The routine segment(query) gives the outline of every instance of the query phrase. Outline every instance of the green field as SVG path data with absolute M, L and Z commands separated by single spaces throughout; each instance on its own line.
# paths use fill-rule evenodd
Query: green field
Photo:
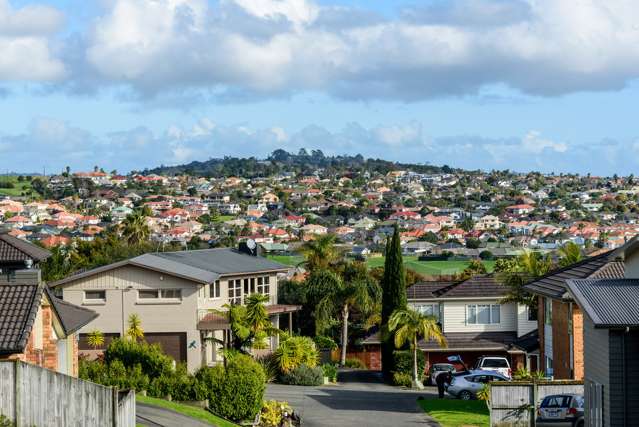
M 136 397 L 136 401 L 144 404 L 156 406 L 171 410 L 200 420 L 206 423 L 209 423 L 214 426 L 223 427 L 237 427 L 238 425 L 215 415 L 204 409 L 199 408 L 161 399 L 144 396 L 138 394 Z
M 30 190 L 32 190 L 31 184 L 25 180 L 23 181 L 18 181 L 18 176 L 0 176 L 0 183 L 5 183 L 10 182 L 14 184 L 14 188 L 0 188 L 0 196 L 10 196 L 15 197 L 20 196 Z
M 416 256 L 404 256 L 404 263 L 405 267 L 421 275 L 449 275 L 461 272 L 468 266 L 469 261 L 419 261 Z M 286 265 L 295 266 L 299 265 L 304 259 L 302 256 L 271 255 L 267 258 Z M 384 257 L 375 257 L 367 259 L 367 263 L 370 268 L 381 267 L 384 265 Z M 495 261 L 482 261 L 489 272 L 493 270 Z
M 442 427 L 489 427 L 490 419 L 488 408 L 484 401 L 468 401 L 445 399 L 427 399 L 418 401 L 419 406 L 429 415 L 439 422 Z

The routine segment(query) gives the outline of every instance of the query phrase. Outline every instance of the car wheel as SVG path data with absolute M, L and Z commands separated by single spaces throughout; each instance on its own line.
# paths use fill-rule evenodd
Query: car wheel
M 463 400 L 470 400 L 472 399 L 472 395 L 469 391 L 463 390 L 465 391 L 460 392 L 459 397 Z

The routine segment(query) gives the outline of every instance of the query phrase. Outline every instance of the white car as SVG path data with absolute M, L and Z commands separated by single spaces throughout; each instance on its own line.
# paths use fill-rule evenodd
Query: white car
M 472 372 L 459 373 L 453 376 L 451 383 L 446 389 L 447 393 L 456 398 L 464 400 L 469 400 L 477 398 L 477 394 L 484 386 L 486 384 L 493 381 L 507 381 L 510 379 L 493 371 L 470 371 Z
M 473 370 L 491 371 L 496 372 L 500 374 L 509 379 L 512 378 L 512 371 L 508 359 L 504 357 L 498 356 L 483 356 L 478 359 L 473 368 Z

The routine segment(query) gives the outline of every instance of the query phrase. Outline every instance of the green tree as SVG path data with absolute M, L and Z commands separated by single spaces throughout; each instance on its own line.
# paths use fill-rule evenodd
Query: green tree
M 447 347 L 446 339 L 439 326 L 435 317 L 425 315 L 415 310 L 409 309 L 395 311 L 391 316 L 389 320 L 389 330 L 394 332 L 394 341 L 395 347 L 400 348 L 408 343 L 413 353 L 413 379 L 414 385 L 418 388 L 423 388 L 423 384 L 421 380 L 421 373 L 418 372 L 417 354 L 418 348 L 417 344 L 419 338 L 423 338 L 427 341 L 436 340 L 440 347 Z
M 140 317 L 136 314 L 131 314 L 128 319 L 128 327 L 126 331 L 126 336 L 132 340 L 136 341 L 140 340 L 144 338 L 144 330 L 143 330 Z
M 98 330 L 92 330 L 88 335 L 87 339 L 87 343 L 90 347 L 94 349 L 94 350 L 103 345 L 105 341 L 104 336 L 102 332 Z
M 137 210 L 126 217 L 121 225 L 122 235 L 130 245 L 136 245 L 147 241 L 150 234 L 150 230 L 146 221 L 146 216 L 144 210 Z
M 396 225 L 392 238 L 388 241 L 385 253 L 385 257 L 384 275 L 382 281 L 382 300 L 381 321 L 382 343 L 382 369 L 386 378 L 389 379 L 394 366 L 393 355 L 393 346 L 392 342 L 394 338 L 393 334 L 388 330 L 388 322 L 393 312 L 406 309 L 407 305 L 405 274 L 400 243 L 399 230 Z
M 460 228 L 467 232 L 473 230 L 474 226 L 475 225 L 473 220 L 470 216 L 466 216 L 461 222 L 460 224 Z
M 315 236 L 316 238 L 305 243 L 302 247 L 301 251 L 305 258 L 304 264 L 309 271 L 313 271 L 328 268 L 339 260 L 340 254 L 335 247 L 335 243 L 336 239 L 335 235 L 329 234 Z
M 255 293 L 246 297 L 246 305 L 230 304 L 224 304 L 225 310 L 213 310 L 214 312 L 227 318 L 233 337 L 233 347 L 237 350 L 244 350 L 248 348 L 259 349 L 264 349 L 268 347 L 267 338 L 279 334 L 281 331 L 273 326 L 265 306 L 268 301 L 268 296 Z
M 582 260 L 583 256 L 581 250 L 579 246 L 573 242 L 568 242 L 558 250 L 559 254 L 559 265 L 562 267 L 566 267 Z
M 502 299 L 502 303 L 508 303 L 510 302 L 527 305 L 534 309 L 537 298 L 524 289 L 524 285 L 530 281 L 544 275 L 550 271 L 553 265 L 549 256 L 543 256 L 537 252 L 528 251 L 513 260 L 505 261 L 496 265 L 497 279 L 507 287 L 508 291 L 507 295 Z

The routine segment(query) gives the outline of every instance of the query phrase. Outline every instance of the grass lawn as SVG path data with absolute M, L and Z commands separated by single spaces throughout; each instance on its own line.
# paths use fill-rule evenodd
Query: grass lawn
M 217 416 L 203 409 L 165 400 L 141 395 L 136 395 L 136 401 L 140 403 L 161 407 L 167 409 L 192 417 L 219 427 L 237 427 L 238 425 Z
M 412 270 L 421 275 L 446 275 L 458 273 L 464 270 L 469 263 L 468 261 L 419 261 L 416 256 L 404 256 L 404 263 L 406 268 Z M 302 256 L 271 255 L 267 258 L 286 265 L 295 266 L 304 260 Z M 375 257 L 367 259 L 367 263 L 370 268 L 381 267 L 384 265 L 384 257 Z M 489 272 L 493 270 L 495 261 L 482 261 Z
M 219 223 L 235 219 L 236 217 L 232 215 L 219 215 L 214 222 Z
M 10 182 L 14 184 L 14 188 L 0 188 L 0 196 L 20 196 L 30 190 L 32 190 L 31 184 L 25 180 L 20 182 L 17 176 L 0 176 L 0 183 Z
M 468 401 L 445 399 L 427 399 L 423 400 L 418 400 L 418 404 L 426 413 L 432 417 L 444 427 L 489 427 L 490 421 L 488 407 L 484 401 Z

